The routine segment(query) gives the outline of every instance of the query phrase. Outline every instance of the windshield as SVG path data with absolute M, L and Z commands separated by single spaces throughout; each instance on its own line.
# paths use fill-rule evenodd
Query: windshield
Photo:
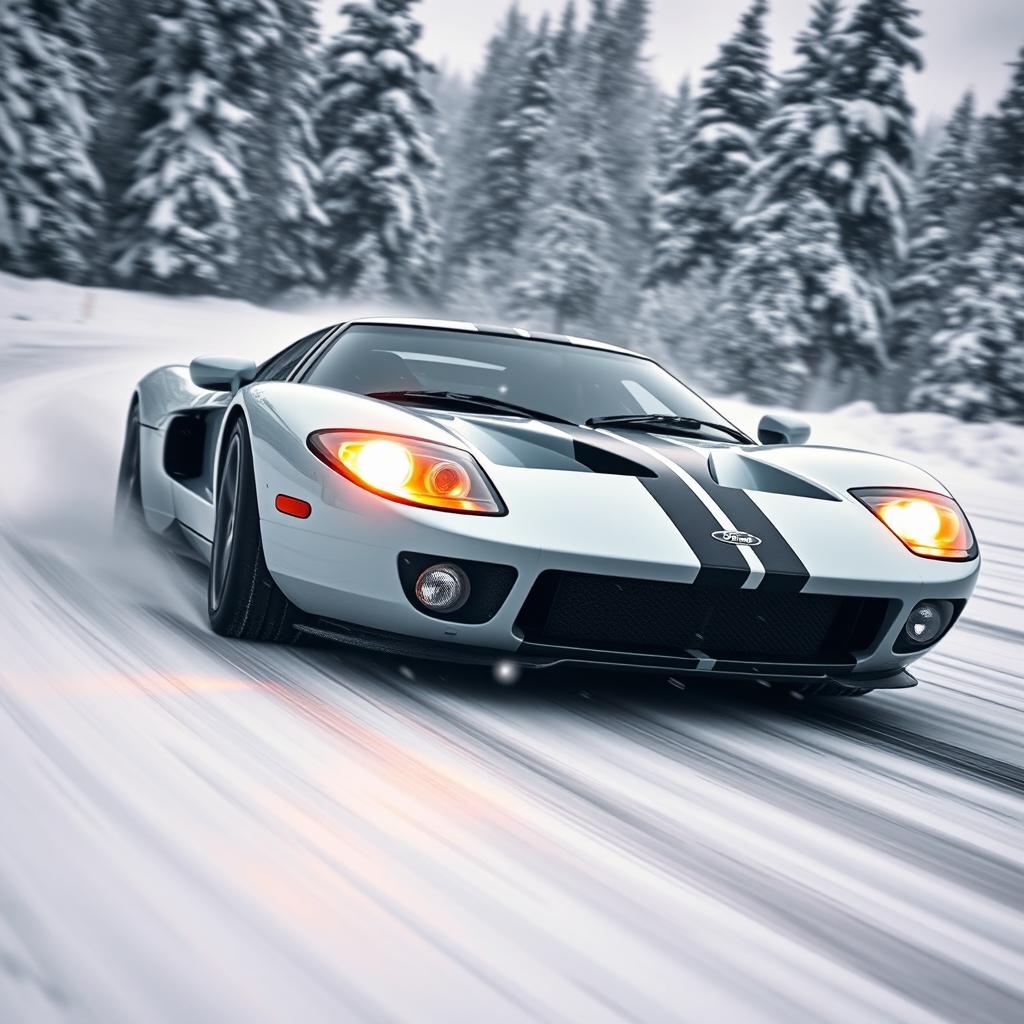
M 368 395 L 386 392 L 413 391 L 450 392 L 500 400 L 579 424 L 598 417 L 634 415 L 670 415 L 728 424 L 727 420 L 675 378 L 649 360 L 609 351 L 512 337 L 389 325 L 355 325 L 344 332 L 306 375 L 303 382 Z

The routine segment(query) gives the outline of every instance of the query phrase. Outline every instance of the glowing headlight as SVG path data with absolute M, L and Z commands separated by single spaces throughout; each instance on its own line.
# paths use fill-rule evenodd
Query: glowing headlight
M 503 515 L 506 510 L 499 496 L 472 455 L 462 450 L 438 443 L 400 436 L 349 430 L 316 431 L 307 438 L 310 450 L 329 466 L 366 490 L 401 503 L 466 514 Z
M 464 467 L 455 462 L 438 462 L 433 465 L 426 474 L 425 481 L 429 492 L 435 495 L 453 498 L 461 498 L 468 494 L 472 485 L 469 474 Z
M 411 453 L 403 444 L 385 439 L 378 439 L 359 443 L 347 442 L 338 447 L 338 457 L 354 474 L 374 488 L 392 493 L 400 493 L 409 482 L 414 472 L 415 464 Z
M 977 546 L 970 526 L 964 514 L 955 501 L 947 495 L 913 489 L 891 488 L 865 488 L 851 491 L 912 552 L 923 557 L 950 560 L 969 560 L 977 556 Z

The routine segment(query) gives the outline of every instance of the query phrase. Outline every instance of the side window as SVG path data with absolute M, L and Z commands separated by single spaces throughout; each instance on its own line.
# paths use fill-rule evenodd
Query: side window
M 326 333 L 333 328 L 319 330 L 299 340 L 268 360 L 260 367 L 256 377 L 256 381 L 277 380 L 285 380 L 299 362 Z

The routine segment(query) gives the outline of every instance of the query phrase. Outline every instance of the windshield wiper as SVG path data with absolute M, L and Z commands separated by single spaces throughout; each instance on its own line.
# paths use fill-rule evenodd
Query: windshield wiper
M 369 393 L 367 397 L 387 401 L 416 403 L 425 402 L 449 406 L 453 404 L 525 416 L 541 421 L 572 425 L 577 425 L 565 418 L 488 396 L 457 392 L 405 389 Z M 650 415 L 629 414 L 590 418 L 585 425 L 592 427 L 604 426 L 631 427 L 692 435 L 701 433 L 702 428 L 716 429 L 744 444 L 752 444 L 751 439 L 737 429 L 724 424 L 676 415 Z
M 542 412 L 499 399 L 486 396 L 445 391 L 409 390 L 396 390 L 370 393 L 367 397 L 387 401 L 407 401 L 411 403 L 426 402 L 449 405 L 456 404 L 486 409 L 495 412 L 513 413 L 542 421 L 567 424 L 571 421 L 550 413 Z
M 704 427 L 720 431 L 744 444 L 753 444 L 752 440 L 742 432 L 728 425 L 710 421 L 703 421 L 695 418 L 675 415 L 652 414 L 648 415 L 634 414 L 595 417 L 587 420 L 586 425 L 592 427 L 611 426 L 623 428 L 635 427 L 640 429 L 659 430 L 687 435 L 700 434 Z

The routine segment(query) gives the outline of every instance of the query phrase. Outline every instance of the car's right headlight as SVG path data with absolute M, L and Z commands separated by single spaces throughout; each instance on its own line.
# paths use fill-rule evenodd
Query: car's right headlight
M 500 497 L 473 456 L 464 450 L 425 440 L 374 432 L 347 430 L 322 430 L 310 434 L 307 443 L 312 452 L 330 467 L 361 487 L 388 499 L 411 505 L 458 513 L 484 515 L 505 515 L 507 510 Z
M 968 520 L 958 505 L 951 497 L 940 493 L 906 488 L 859 488 L 851 491 L 908 549 L 919 556 L 936 559 L 964 561 L 977 557 L 977 545 Z

